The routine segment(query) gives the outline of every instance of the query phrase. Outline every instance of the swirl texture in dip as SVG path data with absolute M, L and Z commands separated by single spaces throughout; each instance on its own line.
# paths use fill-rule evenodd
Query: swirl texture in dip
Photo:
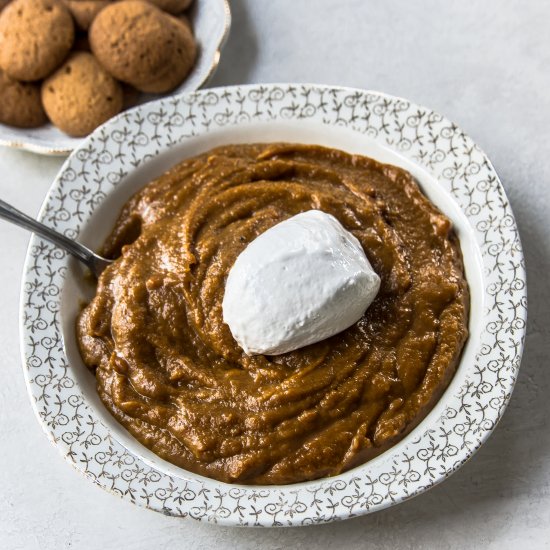
M 321 147 L 279 143 L 225 146 L 180 163 L 134 196 L 125 206 L 102 252 L 118 260 L 100 276 L 95 297 L 78 318 L 77 335 L 84 363 L 95 371 L 99 395 L 110 412 L 135 438 L 163 458 L 183 468 L 221 481 L 254 484 L 287 484 L 337 474 L 382 453 L 417 425 L 440 397 L 454 373 L 467 335 L 468 293 L 459 245 L 449 220 L 427 200 L 408 171 L 363 157 Z M 380 293 L 358 323 L 327 340 L 278 356 L 248 356 L 238 347 L 221 315 L 226 276 L 241 251 L 263 231 L 292 216 L 314 208 L 332 214 L 359 240 L 381 281 Z

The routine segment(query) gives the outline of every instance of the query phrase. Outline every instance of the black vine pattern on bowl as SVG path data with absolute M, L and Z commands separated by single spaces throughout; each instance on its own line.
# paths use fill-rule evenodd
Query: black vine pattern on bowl
M 463 366 L 467 371 L 466 381 L 449 399 L 443 415 L 389 459 L 366 464 L 340 476 L 292 486 L 263 488 L 232 486 L 183 472 L 177 477 L 152 467 L 117 441 L 87 403 L 70 369 L 64 350 L 59 317 L 60 297 L 67 265 L 66 254 L 34 236 L 28 251 L 22 294 L 21 317 L 22 345 L 28 389 L 38 418 L 50 439 L 74 466 L 99 485 L 124 498 L 170 515 L 185 516 L 216 523 L 261 526 L 304 525 L 351 517 L 378 510 L 411 497 L 442 481 L 469 459 L 496 425 L 511 395 L 520 362 L 526 323 L 526 295 L 524 262 L 518 233 L 510 206 L 496 174 L 483 152 L 453 123 L 426 108 L 375 92 L 307 85 L 258 85 L 208 90 L 170 98 L 123 113 L 92 134 L 67 161 L 47 197 L 40 216 L 45 223 L 74 238 L 104 198 L 126 175 L 159 153 L 191 136 L 222 126 L 285 120 L 315 120 L 329 127 L 342 126 L 375 139 L 428 169 L 453 197 L 474 230 L 482 256 L 487 303 L 480 342 L 473 364 Z

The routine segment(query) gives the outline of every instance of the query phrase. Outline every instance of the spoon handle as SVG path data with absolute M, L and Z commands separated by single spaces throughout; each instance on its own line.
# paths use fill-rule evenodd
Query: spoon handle
M 65 250 L 89 267 L 95 275 L 97 275 L 111 262 L 95 254 L 92 250 L 46 226 L 23 213 L 7 203 L 0 199 L 0 217 L 37 234 Z

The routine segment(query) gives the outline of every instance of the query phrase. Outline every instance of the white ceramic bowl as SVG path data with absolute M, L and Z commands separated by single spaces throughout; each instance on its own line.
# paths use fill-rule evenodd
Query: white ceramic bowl
M 212 77 L 218 65 L 222 49 L 229 32 L 231 21 L 231 16 L 228 0 L 194 0 L 188 14 L 191 22 L 198 47 L 198 53 L 196 62 L 190 73 L 178 88 L 166 96 L 167 97 L 199 89 Z M 0 123 L 0 145 L 28 150 L 36 153 L 50 155 L 66 155 L 83 143 L 84 138 L 74 138 L 65 134 L 50 123 L 37 128 L 25 129 L 8 126 Z M 143 103 L 159 97 L 151 94 L 141 94 L 139 101 Z
M 456 125 L 432 111 L 405 100 L 370 91 L 311 85 L 255 85 L 205 90 L 149 103 L 124 113 L 99 128 L 70 155 L 49 191 L 39 216 L 43 222 L 91 246 L 98 247 L 109 232 L 120 209 L 131 194 L 179 160 L 221 144 L 279 140 L 320 144 L 367 155 L 406 168 L 415 176 L 425 193 L 453 221 L 460 239 L 471 296 L 470 335 L 456 375 L 438 404 L 413 432 L 381 456 L 339 476 L 294 485 L 265 487 L 229 485 L 190 473 L 164 461 L 136 441 L 109 415 L 96 394 L 95 380 L 82 363 L 75 340 L 74 323 L 82 301 L 89 299 L 94 290 L 85 284 L 82 267 L 53 246 L 34 236 L 30 242 L 22 288 L 21 309 L 22 355 L 29 393 L 39 421 L 51 440 L 73 466 L 102 487 L 126 499 L 167 514 L 232 525 L 300 525 L 348 518 L 390 506 L 424 491 L 443 480 L 469 459 L 494 429 L 509 400 L 519 368 L 526 322 L 526 288 L 523 256 L 515 220 L 496 173 L 484 153 Z

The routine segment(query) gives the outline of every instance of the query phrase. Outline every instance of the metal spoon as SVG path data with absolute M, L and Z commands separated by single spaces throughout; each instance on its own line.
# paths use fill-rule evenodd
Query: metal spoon
M 68 252 L 88 267 L 97 278 L 104 269 L 112 263 L 112 261 L 96 254 L 91 250 L 79 243 L 61 234 L 26 215 L 0 199 L 0 217 L 19 226 L 32 231 Z

